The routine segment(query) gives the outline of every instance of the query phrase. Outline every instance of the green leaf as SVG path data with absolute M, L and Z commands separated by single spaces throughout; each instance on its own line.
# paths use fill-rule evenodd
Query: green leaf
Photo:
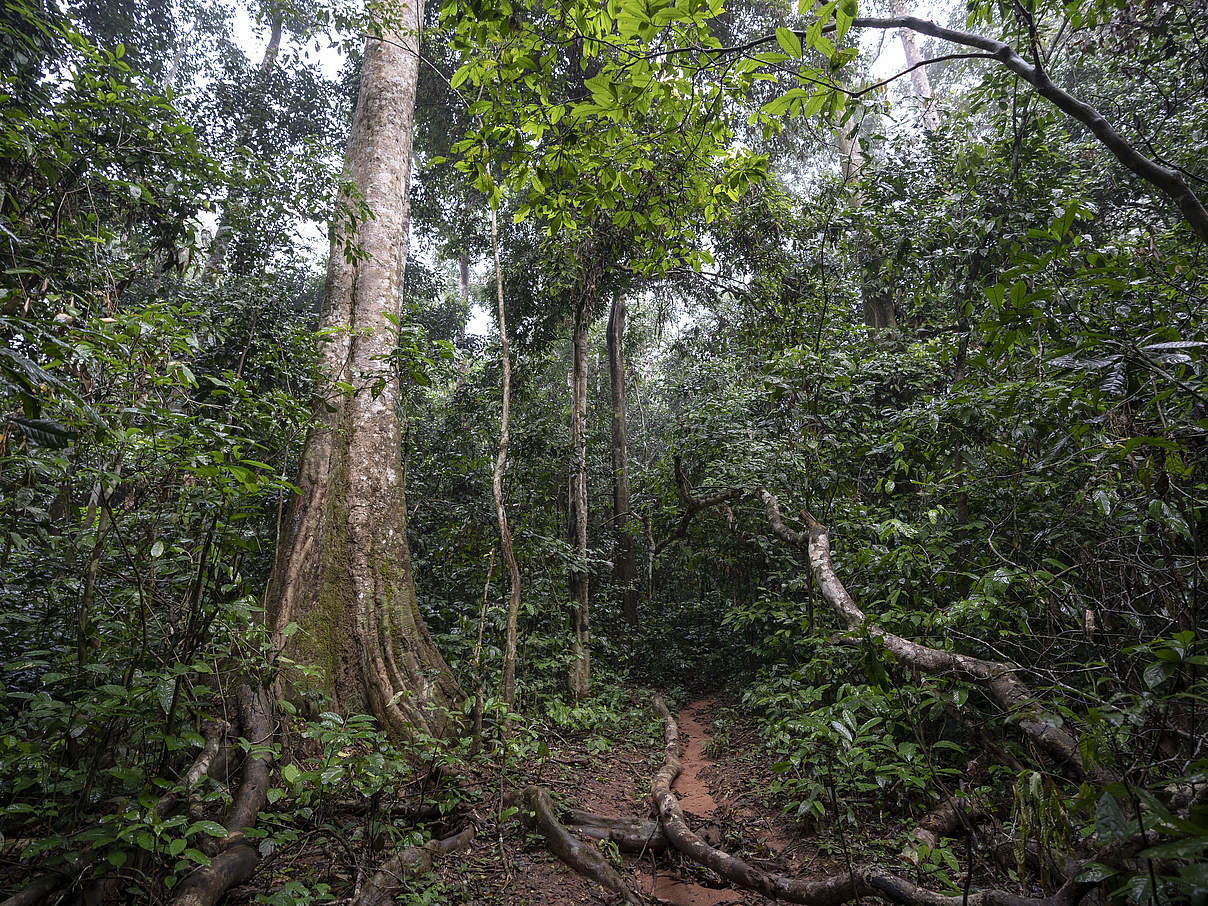
M 282 778 L 291 785 L 297 782 L 300 776 L 300 771 L 294 764 L 288 764 L 282 770 Z
M 1208 836 L 1197 836 L 1149 847 L 1138 854 L 1140 858 L 1152 859 L 1184 858 L 1189 859 L 1202 857 L 1208 849 Z
M 841 0 L 836 12 L 836 38 L 841 41 L 851 26 L 854 19 L 858 13 L 858 7 L 857 0 Z
M 18 417 L 13 417 L 12 421 L 25 435 L 34 444 L 51 449 L 62 449 L 71 445 L 77 438 L 78 434 L 53 419 L 41 418 L 30 419 Z
M 1128 835 L 1128 821 L 1118 803 L 1110 793 L 1105 792 L 1097 802 L 1095 822 L 1096 830 L 1105 842 L 1112 842 L 1123 839 Z
M 803 53 L 800 39 L 794 32 L 787 28 L 779 26 L 776 30 L 776 35 L 777 41 L 781 48 L 792 57 L 796 59 L 801 59 Z
M 225 827 L 217 822 L 210 820 L 202 820 L 193 823 L 186 829 L 185 836 L 188 837 L 200 832 L 206 833 L 210 836 L 218 838 L 226 837 L 228 832 Z

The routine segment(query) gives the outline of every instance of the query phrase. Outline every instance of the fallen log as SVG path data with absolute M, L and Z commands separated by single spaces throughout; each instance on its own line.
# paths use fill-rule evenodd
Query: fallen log
M 605 858 L 595 845 L 588 843 L 571 833 L 558 821 L 557 810 L 547 789 L 531 784 L 522 793 L 522 802 L 532 816 L 532 823 L 543 836 L 550 851 L 572 869 L 616 894 L 632 906 L 642 906 L 646 901 Z
M 243 727 L 252 746 L 245 761 L 243 781 L 236 795 L 225 824 L 227 834 L 221 844 L 221 850 L 208 865 L 198 868 L 182 882 L 171 902 L 171 906 L 212 906 L 232 887 L 249 879 L 259 859 L 259 851 L 245 838 L 245 831 L 254 825 L 258 814 L 266 802 L 273 754 L 268 744 L 272 736 L 272 724 L 269 714 L 268 695 L 261 689 L 253 690 L 245 683 L 239 690 L 238 698 Z
M 951 896 L 935 893 L 873 866 L 855 866 L 850 872 L 817 879 L 801 880 L 765 871 L 710 845 L 689 828 L 671 786 L 681 769 L 677 723 L 660 695 L 654 698 L 654 707 L 665 723 L 665 762 L 652 781 L 652 793 L 663 828 L 671 845 L 682 854 L 711 869 L 731 883 L 756 891 L 767 897 L 808 906 L 839 906 L 863 896 L 871 896 L 904 906 L 1075 906 L 1098 883 L 1068 881 L 1051 896 L 1043 898 L 1028 898 L 998 890 Z
M 471 825 L 458 833 L 440 840 L 432 840 L 422 845 L 406 847 L 385 863 L 379 869 L 362 888 L 352 901 L 351 906 L 384 906 L 394 901 L 395 894 L 408 879 L 430 871 L 437 858 L 462 849 L 470 845 L 475 835 L 475 828 Z

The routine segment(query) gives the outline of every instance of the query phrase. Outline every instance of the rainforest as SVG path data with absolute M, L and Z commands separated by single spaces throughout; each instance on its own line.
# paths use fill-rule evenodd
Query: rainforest
M 101 0 L 0 0 L 0 906 L 51 904 L 527 906 L 765 906 L 1161 906 L 1208 902 L 1208 209 L 1208 2 L 1200 0 Z

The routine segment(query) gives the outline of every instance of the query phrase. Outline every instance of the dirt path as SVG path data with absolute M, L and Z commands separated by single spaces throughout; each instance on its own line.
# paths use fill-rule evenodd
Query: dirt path
M 681 739 L 687 740 L 681 757 L 683 770 L 673 785 L 673 790 L 677 795 L 686 814 L 700 818 L 712 818 L 718 806 L 710 791 L 708 783 L 702 776 L 702 771 L 713 763 L 705 754 L 706 744 L 712 740 L 706 725 L 706 713 L 717 704 L 715 698 L 704 698 L 693 702 L 682 710 L 677 717 Z
M 751 728 L 736 729 L 731 715 L 721 747 L 714 744 L 714 722 L 727 704 L 713 695 L 692 701 L 678 713 L 683 770 L 673 787 L 693 829 L 710 842 L 753 861 L 794 873 L 818 868 L 817 853 L 803 843 L 790 824 L 762 801 L 758 791 L 768 775 L 762 746 Z M 442 902 L 472 906 L 563 906 L 610 903 L 604 893 L 552 857 L 540 844 L 509 831 L 502 836 L 480 836 L 471 852 L 455 864 L 448 860 L 439 870 L 446 886 Z M 565 754 L 539 779 L 568 805 L 611 817 L 651 815 L 649 780 L 662 759 L 662 751 L 647 745 L 619 744 L 609 751 L 579 756 Z M 672 854 L 624 855 L 624 867 L 642 893 L 672 906 L 769 906 L 772 902 L 755 893 L 728 887 L 708 870 Z

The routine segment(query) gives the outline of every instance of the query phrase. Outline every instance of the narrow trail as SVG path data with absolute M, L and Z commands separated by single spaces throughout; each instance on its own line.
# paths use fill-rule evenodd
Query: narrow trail
M 785 818 L 767 805 L 759 791 L 771 780 L 767 756 L 754 729 L 733 716 L 722 696 L 706 695 L 688 704 L 677 712 L 683 770 L 672 786 L 693 829 L 713 845 L 724 847 L 770 869 L 807 874 L 831 871 L 835 866 Z M 446 885 L 449 906 L 595 906 L 616 900 L 553 856 L 543 843 L 508 830 L 502 835 L 481 834 L 465 854 L 445 860 L 437 869 Z M 664 752 L 646 742 L 616 740 L 609 750 L 565 748 L 530 780 L 547 786 L 566 808 L 582 809 L 608 818 L 651 815 L 650 782 Z M 753 891 L 733 887 L 705 868 L 674 853 L 648 851 L 638 855 L 613 853 L 616 867 L 652 902 L 674 906 L 770 906 L 774 902 Z
M 707 720 L 705 713 L 716 704 L 716 698 L 708 697 L 693 702 L 680 711 L 677 719 L 681 736 L 686 741 L 682 755 L 683 770 L 672 787 L 679 798 L 681 806 L 687 814 L 702 818 L 712 818 L 718 806 L 710 791 L 708 783 L 702 776 L 703 769 L 713 764 L 705 753 L 706 744 L 711 741 L 711 733 L 702 720 Z
M 681 756 L 683 770 L 672 786 L 685 812 L 698 822 L 713 818 L 718 808 L 705 775 L 706 769 L 714 765 L 705 750 L 712 738 L 706 713 L 718 704 L 714 697 L 705 697 L 692 702 L 679 712 L 677 719 L 684 746 Z M 722 904 L 743 902 L 742 893 L 726 887 L 716 888 L 688 882 L 664 872 L 653 877 L 653 895 L 675 906 L 718 906 Z M 644 877 L 643 890 L 651 890 L 649 870 Z

